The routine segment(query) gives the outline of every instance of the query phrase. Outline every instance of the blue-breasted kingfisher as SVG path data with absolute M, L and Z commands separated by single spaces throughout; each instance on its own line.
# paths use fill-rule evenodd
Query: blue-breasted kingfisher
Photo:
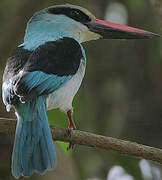
M 47 8 L 35 13 L 29 21 L 26 30 L 23 44 L 20 44 L 12 53 L 7 62 L 3 77 L 2 92 L 3 101 L 6 106 L 6 110 L 8 111 L 12 108 L 14 108 L 17 119 L 17 124 L 14 144 L 12 156 L 12 174 L 15 178 L 19 178 L 21 176 L 29 176 L 36 172 L 43 173 L 47 170 L 51 170 L 55 168 L 56 164 L 56 154 L 50 130 L 46 113 L 47 110 L 57 108 L 66 113 L 69 121 L 69 129 L 73 130 L 75 126 L 72 120 L 72 101 L 80 86 L 85 73 L 86 63 L 86 58 L 82 43 L 87 41 L 101 39 L 140 39 L 151 38 L 158 35 L 144 30 L 117 24 L 102 20 L 96 19 L 96 17 L 87 10 L 81 7 L 68 4 L 63 5 L 58 5 Z M 71 143 L 69 146 L 72 147 Z

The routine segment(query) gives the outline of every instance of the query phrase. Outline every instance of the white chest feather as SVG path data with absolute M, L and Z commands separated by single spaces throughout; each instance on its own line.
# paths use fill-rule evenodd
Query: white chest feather
M 63 86 L 48 96 L 47 101 L 47 108 L 48 110 L 58 108 L 63 111 L 68 111 L 66 110 L 72 109 L 72 103 L 73 99 L 79 88 L 83 79 L 85 72 L 85 61 L 81 60 L 81 62 L 78 70 L 76 74 Z

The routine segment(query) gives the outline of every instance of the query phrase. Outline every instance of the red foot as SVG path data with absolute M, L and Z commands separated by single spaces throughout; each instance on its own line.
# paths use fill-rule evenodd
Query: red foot
M 71 130 L 74 130 L 75 129 L 75 125 L 72 119 L 72 110 L 68 110 L 67 113 L 69 124 L 68 128 Z
M 69 128 L 71 134 L 71 130 L 77 129 L 75 127 L 75 125 L 72 119 L 72 110 L 68 110 L 67 113 L 69 124 L 68 128 Z M 69 143 L 69 147 L 68 145 L 67 150 L 68 152 L 69 150 L 74 148 L 74 144 L 73 143 Z

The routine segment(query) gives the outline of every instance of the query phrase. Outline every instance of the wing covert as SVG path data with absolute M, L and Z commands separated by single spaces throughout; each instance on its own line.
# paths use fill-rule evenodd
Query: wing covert
M 84 59 L 84 53 L 79 43 L 75 40 L 71 38 L 65 38 L 52 42 L 48 42 L 40 46 L 32 53 L 24 67 L 22 71 L 18 80 L 15 85 L 14 90 L 17 95 L 23 99 L 21 100 L 27 100 L 31 98 L 34 98 L 38 96 L 46 94 L 47 95 L 51 93 L 64 85 L 67 81 L 71 79 L 72 77 L 77 71 L 79 67 L 81 59 Z

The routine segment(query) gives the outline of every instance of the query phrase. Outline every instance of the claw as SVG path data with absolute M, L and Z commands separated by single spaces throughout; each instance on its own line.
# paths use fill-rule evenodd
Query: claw
M 74 144 L 71 142 L 70 142 L 67 148 L 67 151 L 69 151 L 69 150 L 74 148 Z M 71 137 L 72 129 L 68 128 L 68 136 Z
M 67 151 L 69 151 L 69 150 L 74 148 L 74 144 L 70 142 L 68 148 L 67 146 Z

